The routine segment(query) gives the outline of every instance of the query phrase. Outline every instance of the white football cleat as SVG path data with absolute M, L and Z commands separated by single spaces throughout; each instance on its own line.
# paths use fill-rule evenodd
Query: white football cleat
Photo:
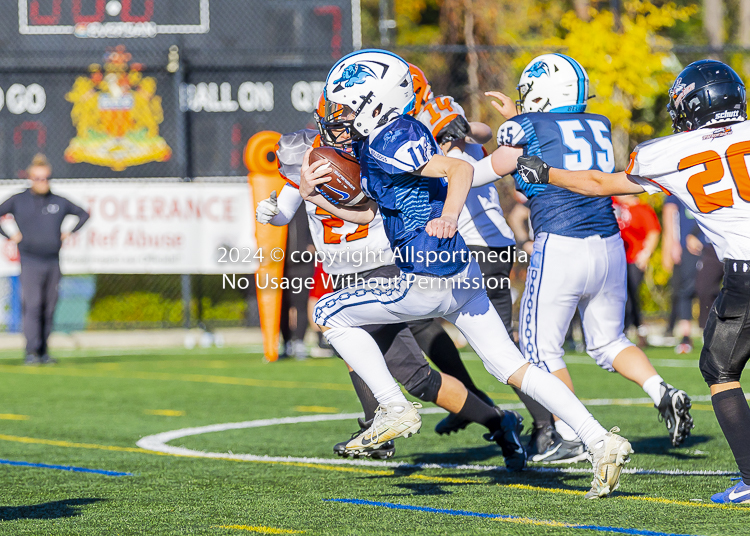
M 592 488 L 585 495 L 585 499 L 595 499 L 607 496 L 619 486 L 619 479 L 623 464 L 630 462 L 629 455 L 634 452 L 628 440 L 615 433 L 620 431 L 618 427 L 613 427 L 610 431 L 593 443 L 589 450 L 594 471 L 594 478 L 592 482 Z
M 372 425 L 367 429 L 347 442 L 344 448 L 349 455 L 357 455 L 362 452 L 371 450 L 376 446 L 399 437 L 408 437 L 419 432 L 421 427 L 421 418 L 417 410 L 422 407 L 420 403 L 400 402 L 395 402 L 390 404 L 378 406 Z

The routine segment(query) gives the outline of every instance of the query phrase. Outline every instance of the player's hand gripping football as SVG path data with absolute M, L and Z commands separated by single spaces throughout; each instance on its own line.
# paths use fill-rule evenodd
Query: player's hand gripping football
M 457 219 L 452 217 L 443 215 L 443 216 L 429 221 L 425 228 L 426 231 L 429 236 L 434 236 L 438 238 L 452 238 L 455 234 L 457 230 Z
M 276 190 L 273 190 L 268 199 L 262 200 L 258 205 L 256 211 L 256 220 L 262 224 L 267 224 L 275 216 L 279 214 Z
M 310 165 L 310 155 L 312 152 L 312 147 L 305 152 L 301 169 L 299 190 L 300 194 L 303 199 L 307 199 L 316 194 L 315 188 L 317 185 L 329 182 L 332 178 L 328 175 L 331 170 L 331 166 L 328 160 L 322 159 L 314 162 Z
M 542 159 L 537 156 L 533 156 L 529 157 L 525 156 L 519 156 L 517 162 L 517 169 L 523 181 L 529 184 L 549 184 L 549 165 L 545 163 Z

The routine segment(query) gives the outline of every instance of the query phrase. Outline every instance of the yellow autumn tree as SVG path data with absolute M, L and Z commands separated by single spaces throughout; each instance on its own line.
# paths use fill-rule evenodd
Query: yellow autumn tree
M 591 20 L 587 22 L 582 20 L 572 11 L 565 14 L 560 23 L 566 32 L 563 38 L 554 38 L 547 41 L 549 45 L 563 48 L 567 54 L 579 61 L 587 71 L 591 81 L 590 94 L 597 96 L 590 101 L 588 111 L 605 115 L 612 123 L 616 140 L 621 146 L 620 155 L 628 153 L 628 141 L 631 136 L 641 139 L 655 135 L 654 127 L 645 121 L 633 121 L 633 110 L 652 106 L 656 97 L 664 94 L 680 69 L 679 63 L 671 51 L 672 41 L 658 33 L 662 29 L 673 26 L 677 21 L 685 21 L 698 10 L 696 6 L 677 7 L 673 2 L 657 6 L 648 1 L 634 0 L 626 3 L 620 20 L 622 31 L 616 31 L 615 19 L 612 12 L 591 10 Z

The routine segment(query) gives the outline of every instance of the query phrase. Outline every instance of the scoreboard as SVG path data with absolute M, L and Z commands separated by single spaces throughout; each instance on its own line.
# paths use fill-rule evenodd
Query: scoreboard
M 220 177 L 246 174 L 241 157 L 243 145 L 255 132 L 268 129 L 285 132 L 308 126 L 327 71 L 336 59 L 360 47 L 359 0 L 0 0 L 0 8 L 8 15 L 0 19 L 0 178 L 24 178 L 24 170 L 34 153 L 42 150 L 51 160 L 56 177 L 84 178 L 175 177 Z

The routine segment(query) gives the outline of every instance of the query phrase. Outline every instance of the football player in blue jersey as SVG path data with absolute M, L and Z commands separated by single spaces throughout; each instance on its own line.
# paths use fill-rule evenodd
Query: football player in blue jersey
M 442 316 L 458 327 L 479 355 L 488 371 L 500 381 L 517 387 L 569 423 L 590 450 L 595 475 L 587 498 L 604 497 L 617 487 L 621 470 L 632 452 L 631 444 L 613 431 L 607 433 L 561 380 L 541 368 L 529 366 L 510 338 L 482 286 L 482 274 L 457 230 L 457 221 L 473 179 L 473 167 L 465 161 L 443 156 L 428 128 L 407 115 L 415 100 L 408 65 L 400 57 L 384 51 L 368 50 L 353 53 L 335 63 L 325 84 L 326 112 L 322 125 L 334 138 L 343 131 L 354 140 L 354 150 L 360 161 L 362 186 L 369 199 L 365 205 L 355 208 L 337 206 L 327 201 L 314 187 L 328 181 L 329 164 L 323 160 L 310 164 L 308 151 L 300 174 L 300 195 L 338 217 L 360 224 L 369 223 L 379 209 L 401 276 L 392 280 L 370 280 L 323 297 L 315 307 L 314 318 L 328 340 L 355 372 L 367 383 L 380 405 L 372 426 L 345 445 L 353 453 L 372 445 L 418 432 L 422 423 L 415 406 L 406 400 L 386 368 L 383 356 L 370 335 L 358 326 Z
M 515 172 L 518 156 L 539 156 L 552 166 L 564 169 L 614 171 L 615 164 L 609 119 L 600 115 L 586 113 L 589 82 L 586 72 L 576 60 L 561 54 L 546 54 L 533 59 L 523 72 L 518 86 L 520 99 L 516 104 L 519 114 L 508 97 L 499 93 L 487 93 L 501 100 L 494 105 L 508 120 L 499 129 L 497 139 L 499 147 L 493 154 L 491 164 L 498 175 L 513 174 L 519 191 L 527 196 L 535 240 L 521 305 L 519 334 L 522 352 L 528 361 L 554 374 L 573 389 L 573 384 L 563 359 L 565 335 L 576 309 L 580 310 L 588 354 L 605 370 L 615 371 L 641 386 L 653 401 L 667 427 L 673 446 L 681 445 L 693 426 L 688 395 L 666 383 L 653 367 L 645 354 L 624 335 L 624 314 L 627 297 L 625 252 L 610 197 L 591 198 L 551 185 L 527 184 Z M 572 429 L 563 422 L 557 420 L 556 427 L 563 442 L 551 442 L 547 450 L 530 456 L 533 461 L 575 461 L 585 454 L 582 444 Z

